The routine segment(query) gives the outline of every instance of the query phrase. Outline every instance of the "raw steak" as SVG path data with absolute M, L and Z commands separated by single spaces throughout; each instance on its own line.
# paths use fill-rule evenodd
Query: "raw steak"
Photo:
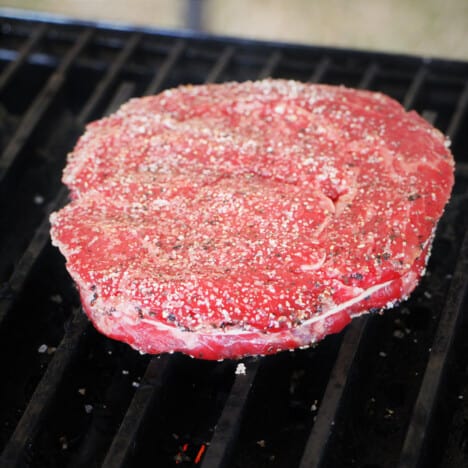
M 111 116 L 90 124 L 69 157 L 63 180 L 70 187 L 73 202 L 51 217 L 53 242 L 67 258 L 67 268 L 78 286 L 86 313 L 102 333 L 126 342 L 142 352 L 157 353 L 179 351 L 205 359 L 237 358 L 308 346 L 328 334 L 340 331 L 354 316 L 392 306 L 409 295 L 423 274 L 435 229 L 453 186 L 453 160 L 443 136 L 414 112 L 407 112 L 395 101 L 379 93 L 280 80 L 183 87 L 154 96 L 132 100 Z

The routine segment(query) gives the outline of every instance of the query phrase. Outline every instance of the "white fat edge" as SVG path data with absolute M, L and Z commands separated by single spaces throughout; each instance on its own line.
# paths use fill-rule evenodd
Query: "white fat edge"
M 321 321 L 361 301 L 367 297 L 384 288 L 391 284 L 394 280 L 390 280 L 371 287 L 362 291 L 359 295 L 354 298 L 332 307 L 324 313 L 315 316 L 303 322 L 298 328 L 302 328 L 314 323 Z M 236 335 L 258 333 L 256 330 L 224 330 L 221 334 L 219 330 L 205 330 L 201 329 L 192 331 L 193 334 L 212 335 Z M 185 337 L 191 334 L 176 327 L 164 324 L 159 321 L 146 318 L 144 318 L 139 320 L 161 330 L 180 331 L 181 335 Z
M 361 293 L 355 297 L 349 300 L 335 306 L 331 308 L 326 312 L 318 316 L 315 316 L 310 319 L 303 322 L 301 326 L 311 324 L 324 319 L 356 304 L 365 299 L 365 298 L 386 287 L 393 283 L 396 280 L 391 280 L 375 285 L 365 290 Z M 363 312 L 361 312 L 356 315 L 359 315 Z

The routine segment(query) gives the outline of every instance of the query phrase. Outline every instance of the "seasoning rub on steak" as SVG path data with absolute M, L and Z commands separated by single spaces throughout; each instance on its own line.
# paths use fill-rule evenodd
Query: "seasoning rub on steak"
M 308 346 L 328 334 L 340 331 L 354 317 L 366 312 L 388 308 L 409 295 L 423 273 L 436 226 L 453 186 L 453 160 L 443 135 L 414 112 L 406 112 L 395 100 L 378 93 L 280 80 L 187 86 L 153 96 L 131 100 L 113 115 L 89 124 L 68 160 L 63 179 L 71 191 L 72 203 L 51 216 L 52 239 L 67 259 L 67 268 L 79 289 L 85 311 L 99 330 L 148 354 L 179 351 L 204 359 L 234 358 Z

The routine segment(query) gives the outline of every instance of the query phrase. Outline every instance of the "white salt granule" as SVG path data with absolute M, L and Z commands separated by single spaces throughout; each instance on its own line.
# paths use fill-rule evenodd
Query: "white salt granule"
M 237 375 L 246 375 L 246 367 L 244 363 L 239 363 L 236 368 L 235 373 Z

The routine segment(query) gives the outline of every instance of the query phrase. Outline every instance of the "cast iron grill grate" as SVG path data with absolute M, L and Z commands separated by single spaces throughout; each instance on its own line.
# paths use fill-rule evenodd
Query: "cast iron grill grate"
M 65 467 L 183 466 L 222 467 L 369 467 L 467 466 L 468 408 L 468 366 L 465 317 L 468 256 L 468 63 L 334 49 L 258 42 L 101 25 L 3 12 L 0 17 L 0 261 L 0 351 L 2 383 L 0 390 L 0 466 Z M 116 109 L 124 100 L 181 84 L 264 78 L 268 76 L 332 83 L 383 91 L 423 114 L 451 138 L 457 163 L 455 192 L 439 227 L 426 277 L 408 302 L 382 316 L 370 316 L 354 321 L 342 334 L 328 337 L 315 348 L 258 359 L 245 359 L 246 373 L 236 373 L 237 362 L 204 362 L 177 355 L 141 356 L 125 345 L 103 338 L 88 324 L 58 251 L 49 245 L 47 214 L 65 202 L 67 195 L 59 180 L 66 156 L 87 122 Z

